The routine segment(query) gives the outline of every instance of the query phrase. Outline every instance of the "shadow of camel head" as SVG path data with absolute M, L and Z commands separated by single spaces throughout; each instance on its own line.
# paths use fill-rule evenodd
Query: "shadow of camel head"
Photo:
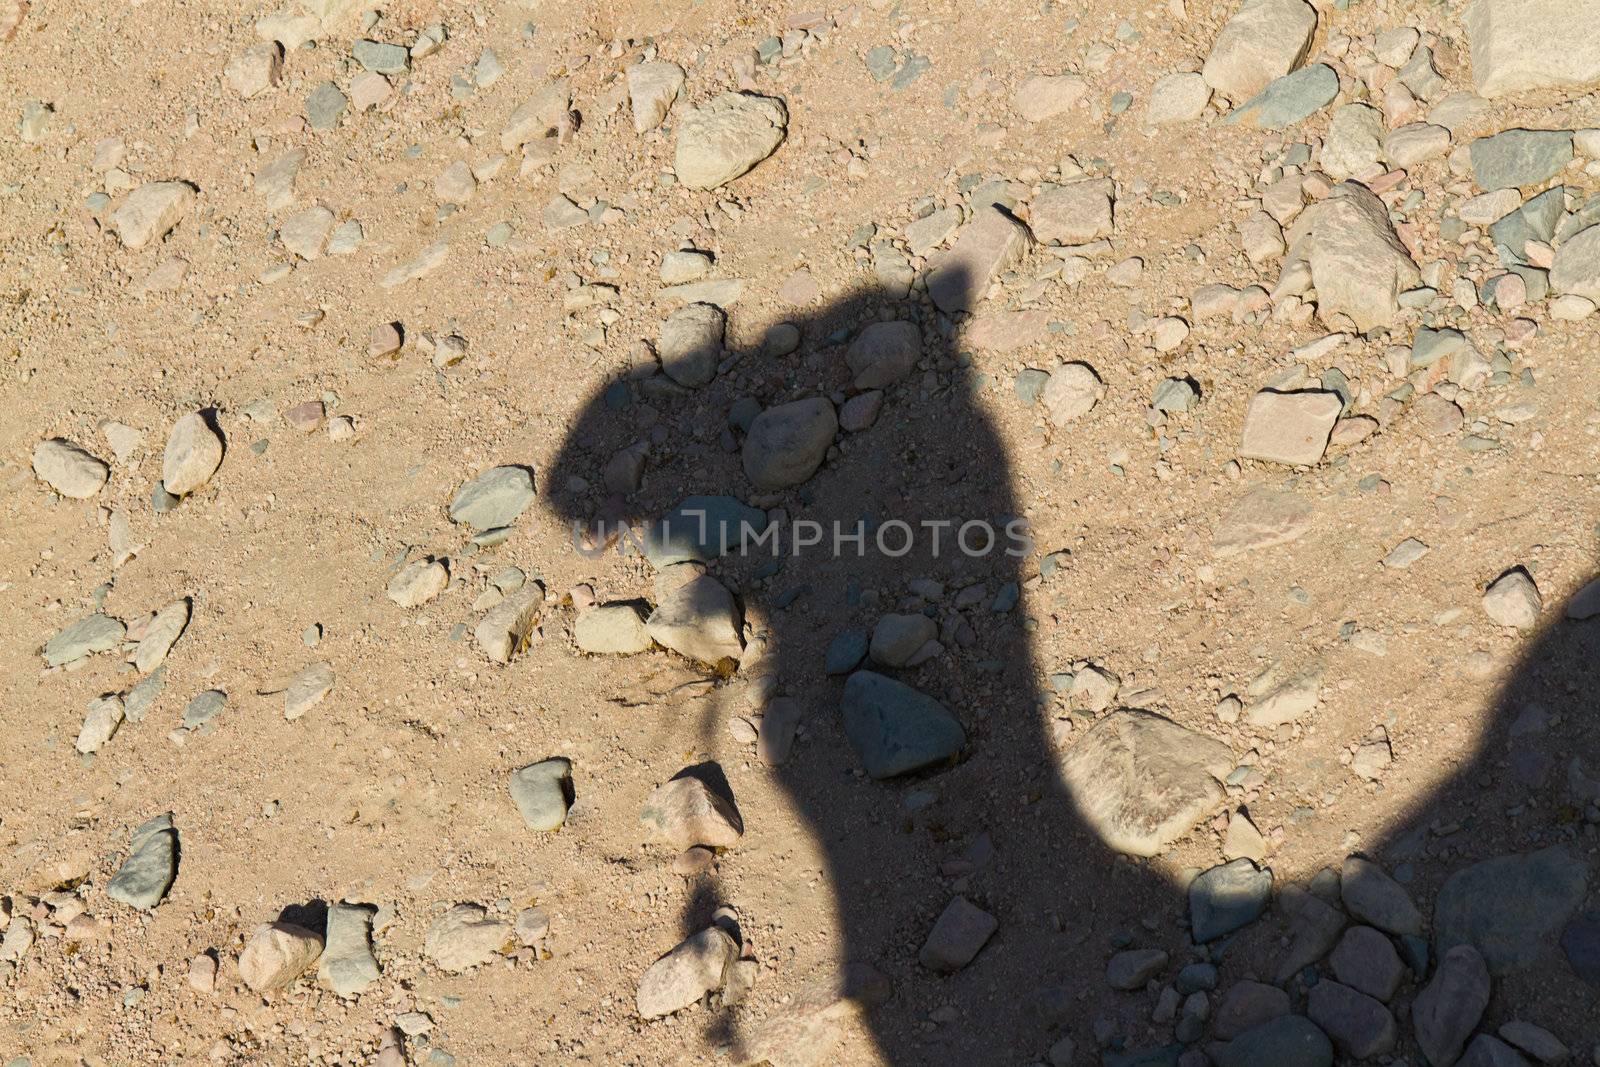
M 694 674 L 735 702 L 700 699 L 696 715 L 672 714 L 656 780 L 678 776 L 686 731 L 706 742 L 736 710 L 759 723 L 758 762 L 735 775 L 693 770 L 747 824 L 784 824 L 773 836 L 805 842 L 817 879 L 798 916 L 742 913 L 745 924 L 777 924 L 821 958 L 785 1003 L 722 994 L 694 1024 L 741 1063 L 1311 1065 L 1397 1053 L 1448 1063 L 1425 989 L 1458 979 L 1462 943 L 1476 945 L 1494 992 L 1461 1038 L 1521 1015 L 1554 1027 L 1587 1017 L 1600 967 L 1599 905 L 1589 891 L 1600 799 L 1600 733 L 1592 729 L 1600 624 L 1544 612 L 1542 630 L 1431 797 L 1391 822 L 1402 830 L 1296 884 L 1268 873 L 1280 855 L 1246 821 L 1250 800 L 1266 791 L 1246 752 L 1221 742 L 1193 709 L 1149 710 L 1109 672 L 1085 662 L 1055 668 L 1037 662 L 1033 639 L 1044 584 L 1094 581 L 1057 545 L 1032 543 L 1010 451 L 996 426 L 994 403 L 1019 400 L 962 347 L 964 323 L 918 291 L 864 289 L 784 323 L 753 323 L 703 303 L 670 311 L 650 359 L 595 387 L 558 452 L 545 492 L 599 575 L 609 551 L 649 559 L 651 663 Z M 681 925 L 658 932 L 661 951 L 713 923 L 740 875 L 737 845 L 711 870 L 686 878 Z M 1430 759 L 1413 723 L 1366 737 L 1351 761 L 1377 804 L 1391 758 Z M 1249 695 L 1244 714 L 1302 716 L 1317 702 L 1318 680 L 1285 676 Z M 1014 390 L 1062 406 L 1096 396 L 1097 380 L 1057 369 Z M 1241 856 L 1182 867 L 1173 849 L 1230 823 L 1227 849 Z M 754 810 L 733 794 L 750 775 L 765 777 L 783 810 Z

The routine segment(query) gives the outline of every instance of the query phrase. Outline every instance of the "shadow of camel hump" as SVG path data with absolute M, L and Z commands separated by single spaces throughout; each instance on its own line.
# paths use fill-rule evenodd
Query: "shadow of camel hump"
M 654 642 L 701 664 L 758 721 L 760 767 L 822 859 L 818 888 L 833 968 L 780 1006 L 728 1003 L 710 1016 L 706 1037 L 740 1062 L 945 1064 L 1313 1065 L 1419 1048 L 1405 1009 L 1435 979 L 1440 954 L 1415 903 L 1423 865 L 1479 852 L 1441 825 L 1460 804 L 1488 818 L 1498 787 L 1534 772 L 1521 748 L 1504 757 L 1505 723 L 1570 731 L 1574 757 L 1594 743 L 1571 691 L 1592 692 L 1595 624 L 1556 624 L 1511 685 L 1481 750 L 1410 833 L 1367 849 L 1370 865 L 1357 859 L 1301 888 L 1279 884 L 1249 857 L 1186 874 L 1147 861 L 1248 793 L 1230 746 L 1163 716 L 1116 703 L 1116 678 L 1089 664 L 1049 675 L 1035 659 L 1033 587 L 1062 557 L 1030 539 L 1007 450 L 985 406 L 987 379 L 961 347 L 959 325 L 924 295 L 860 291 L 801 318 L 768 326 L 757 343 L 728 348 L 722 311 L 694 304 L 665 316 L 654 362 L 596 387 L 559 451 L 546 490 L 581 552 L 641 555 L 651 563 L 647 629 Z M 1600 967 L 1600 927 L 1581 927 L 1598 797 L 1557 828 L 1573 860 L 1554 864 L 1583 885 L 1558 931 L 1523 929 L 1549 964 L 1569 920 Z M 687 857 L 683 928 L 661 933 L 667 944 L 722 921 L 736 937 L 712 863 Z M 1447 937 L 1471 942 L 1509 913 L 1471 886 Z M 702 745 L 727 728 L 725 704 L 701 699 L 693 726 Z M 1395 973 L 1370 980 L 1338 960 L 1361 951 Z M 1582 989 L 1565 963 L 1561 993 L 1539 993 L 1550 1004 L 1577 1005 Z M 1506 854 L 1553 842 L 1514 833 L 1495 838 Z M 1544 768 L 1540 788 L 1567 789 L 1566 766 Z M 769 824 L 784 814 L 738 807 L 730 818 Z M 653 771 L 662 783 L 683 772 L 672 752 Z M 694 771 L 731 810 L 726 778 L 713 789 L 703 768 Z M 640 596 L 641 590 L 601 590 L 603 602 Z M 1525 969 L 1490 962 L 1514 986 Z M 722 863 L 737 871 L 737 846 Z

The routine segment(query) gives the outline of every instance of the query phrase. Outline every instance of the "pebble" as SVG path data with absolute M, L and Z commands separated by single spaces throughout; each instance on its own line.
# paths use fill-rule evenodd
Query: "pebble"
M 1520 629 L 1529 629 L 1536 626 L 1543 604 L 1542 597 L 1534 581 L 1525 569 L 1518 567 L 1505 572 L 1488 586 L 1482 598 L 1482 605 L 1487 616 L 1498 625 Z
M 314 131 L 324 132 L 335 129 L 350 100 L 332 81 L 320 83 L 307 97 L 305 108 L 307 122 Z
M 323 952 L 323 938 L 314 932 L 292 923 L 279 921 L 265 924 L 258 928 L 246 945 L 238 960 L 240 978 L 253 992 L 262 993 L 285 988 L 313 966 Z
M 226 708 L 227 695 L 222 690 L 206 690 L 192 698 L 186 706 L 182 716 L 182 724 L 185 729 L 191 730 L 199 728 L 212 720 Z
M 509 787 L 510 795 L 528 829 L 547 832 L 557 830 L 564 824 L 570 804 L 571 782 L 571 761 L 561 757 L 553 757 L 517 770 L 510 776 Z
M 1112 956 L 1107 965 L 1106 981 L 1114 990 L 1132 991 L 1140 990 L 1168 966 L 1169 957 L 1166 952 L 1156 949 L 1132 949 L 1119 952 Z
M 87 754 L 96 752 L 110 740 L 124 719 L 125 713 L 123 701 L 118 697 L 113 695 L 95 699 L 90 704 L 74 746 L 79 753 Z
M 1223 120 L 1229 124 L 1240 124 L 1264 130 L 1282 130 L 1303 121 L 1331 102 L 1337 96 L 1339 89 L 1338 75 L 1327 65 L 1314 64 L 1274 80 Z
M 1512 129 L 1473 141 L 1470 147 L 1470 159 L 1474 179 L 1481 188 L 1491 191 L 1539 184 L 1555 176 L 1573 159 L 1573 137 L 1571 131 Z
M 1145 120 L 1149 126 L 1175 125 L 1195 121 L 1202 117 L 1212 97 L 1212 89 L 1202 73 L 1180 72 L 1165 75 L 1156 81 L 1152 88 L 1146 107 Z
M 574 627 L 574 639 L 580 650 L 590 654 L 630 655 L 647 651 L 652 647 L 653 641 L 645 624 L 645 614 L 640 604 L 633 602 L 621 602 L 596 606 L 578 615 Z
M 1555 252 L 1549 275 L 1550 286 L 1558 293 L 1567 294 L 1560 299 L 1566 300 L 1570 297 L 1564 317 L 1571 319 L 1582 319 L 1593 313 L 1594 305 L 1600 302 L 1600 225 L 1593 225 L 1568 238 Z M 1587 300 L 1588 306 L 1577 304 L 1575 300 Z
M 1083 78 L 1070 74 L 1058 75 L 1035 75 L 1025 80 L 1016 93 L 1015 106 L 1018 113 L 1027 123 L 1038 123 L 1065 113 L 1086 96 L 1089 86 Z
M 1035 198 L 1030 208 L 1029 225 L 1035 238 L 1042 241 L 1069 244 L 1085 244 L 1113 234 L 1115 186 L 1111 179 L 1091 179 L 1060 185 L 1045 186 Z
M 1352 916 L 1393 935 L 1415 935 L 1422 933 L 1422 920 L 1419 912 L 1404 888 L 1375 863 L 1360 856 L 1348 856 L 1341 867 L 1340 890 L 1344 906 Z
M 757 756 L 767 766 L 779 766 L 786 762 L 792 750 L 798 726 L 802 716 L 802 709 L 799 701 L 788 697 L 778 697 L 767 704 L 759 722 L 757 741 Z
M 403 608 L 415 608 L 427 603 L 442 593 L 449 581 L 449 572 L 444 562 L 430 557 L 425 557 L 412 562 L 398 572 L 388 583 L 386 593 L 391 600 Z
M 998 928 L 998 919 L 961 896 L 956 896 L 942 911 L 919 952 L 919 961 L 925 967 L 941 973 L 954 973 L 970 963 Z
M 190 413 L 177 420 L 169 434 L 163 457 L 162 484 L 167 492 L 177 497 L 188 496 L 206 483 L 221 465 L 224 450 L 221 438 L 203 413 Z
M 1367 1060 L 1393 1052 L 1398 1040 L 1398 1028 L 1393 1014 L 1378 1000 L 1339 982 L 1323 979 L 1310 989 L 1307 1004 L 1307 1014 L 1332 1040 L 1339 1051 L 1355 1060 Z
M 871 640 L 865 630 L 846 630 L 835 636 L 830 643 L 825 655 L 825 673 L 835 676 L 847 674 L 854 670 L 865 658 L 869 650 Z
M 310 664 L 297 673 L 284 691 L 284 719 L 291 721 L 296 720 L 323 700 L 335 684 L 335 675 L 332 665 L 325 661 Z
M 906 377 L 915 367 L 922 354 L 923 337 L 919 328 L 912 322 L 897 321 L 874 323 L 866 327 L 849 346 L 845 354 L 845 360 L 853 376 L 853 387 L 858 390 L 882 389 Z
M 147 183 L 134 190 L 112 214 L 110 221 L 125 246 L 131 249 L 140 249 L 163 238 L 177 226 L 192 207 L 196 198 L 196 188 L 183 181 L 159 181 Z
M 400 350 L 403 339 L 400 324 L 391 322 L 378 325 L 371 332 L 367 347 L 367 356 L 375 358 L 396 355 Z
M 725 659 L 738 660 L 744 648 L 741 626 L 742 613 L 732 593 L 715 578 L 703 575 L 680 586 L 661 598 L 645 624 L 649 636 L 657 643 L 690 659 L 707 664 L 715 664 Z
M 539 584 L 531 582 L 507 596 L 488 611 L 473 629 L 474 640 L 489 659 L 496 663 L 507 663 L 531 643 L 544 606 L 544 590 Z
M 726 326 L 726 316 L 720 308 L 707 303 L 692 303 L 673 311 L 663 325 L 657 345 L 657 353 L 664 373 L 680 385 L 693 388 L 710 384 L 724 353 L 723 345 Z
M 905 667 L 930 642 L 938 637 L 938 627 L 934 620 L 922 614 L 889 614 L 882 617 L 873 630 L 869 651 L 874 662 L 887 667 Z
M 1274 1019 L 1290 1014 L 1290 1000 L 1287 992 L 1275 986 L 1246 979 L 1231 986 L 1221 998 L 1212 1018 L 1212 1032 L 1219 1040 L 1229 1040 Z
M 136 668 L 141 674 L 148 674 L 161 666 L 180 637 L 186 629 L 191 617 L 191 603 L 186 597 L 163 606 L 145 627 L 134 654 L 133 661 Z
M 32 468 L 36 476 L 62 496 L 74 499 L 86 499 L 96 494 L 108 482 L 110 467 L 72 441 L 56 438 L 39 442 L 33 450 Z

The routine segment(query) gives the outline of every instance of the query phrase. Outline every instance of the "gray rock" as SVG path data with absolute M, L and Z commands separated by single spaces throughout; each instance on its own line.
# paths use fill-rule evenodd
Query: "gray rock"
M 540 831 L 555 831 L 563 825 L 570 805 L 571 783 L 571 761 L 561 757 L 553 757 L 517 770 L 510 776 L 509 789 L 511 797 L 528 829 Z
M 1574 158 L 1572 131 L 1512 129 L 1473 141 L 1470 147 L 1470 159 L 1475 180 L 1480 187 L 1489 191 L 1540 184 L 1555 176 Z
M 617 602 L 593 607 L 578 616 L 574 626 L 574 640 L 582 652 L 599 655 L 629 655 L 647 651 L 654 645 L 645 623 L 645 613 L 643 605 L 637 602 Z
M 1344 913 L 1318 897 L 1296 886 L 1285 886 L 1280 893 L 1278 903 L 1280 909 L 1289 920 L 1292 939 L 1289 946 L 1279 959 L 1274 979 L 1281 984 L 1288 982 L 1307 967 L 1318 961 L 1332 949 L 1347 924 Z
M 1600 303 L 1600 226 L 1591 226 L 1568 238 L 1556 251 L 1550 273 L 1550 284 L 1557 292 L 1585 297 Z
M 225 709 L 227 702 L 227 694 L 219 690 L 206 690 L 194 697 L 186 706 L 182 716 L 182 724 L 185 729 L 194 730 L 204 725 L 213 719 Z
M 742 613 L 732 593 L 713 577 L 703 575 L 684 584 L 663 598 L 647 620 L 646 628 L 651 638 L 662 646 L 690 659 L 714 665 L 724 659 L 738 659 L 743 650 Z
M 738 956 L 738 945 L 730 934 L 719 926 L 711 926 L 691 936 L 652 964 L 641 977 L 636 992 L 636 1008 L 640 1017 L 646 1020 L 665 1017 L 690 1006 L 708 994 L 722 988 L 729 968 Z
M 848 674 L 858 666 L 867 655 L 870 647 L 868 634 L 862 630 L 848 630 L 840 633 L 831 641 L 825 655 L 825 673 L 832 675 Z
M 1216 1067 L 1332 1067 L 1334 1060 L 1333 1046 L 1326 1035 L 1307 1018 L 1296 1015 L 1282 1015 L 1241 1034 L 1225 1045 L 1209 1045 L 1206 1050 Z
M 923 614 L 891 614 L 882 617 L 873 630 L 869 652 L 875 663 L 890 667 L 904 667 L 929 642 L 937 639 L 938 627 L 934 620 Z
M 942 764 L 954 758 L 966 744 L 966 735 L 960 724 L 942 703 L 900 682 L 869 671 L 858 671 L 847 679 L 840 703 L 846 736 L 870 777 L 883 779 Z
M 478 531 L 508 526 L 531 504 L 535 496 L 533 475 L 527 467 L 506 465 L 491 468 L 462 485 L 450 503 L 448 513 L 451 521 L 464 524 Z
M 457 973 L 495 958 L 512 937 L 512 925 L 502 920 L 491 918 L 482 906 L 474 904 L 458 904 L 448 910 L 430 926 L 425 936 L 423 951 L 442 970 Z
M 286 720 L 294 721 L 321 701 L 334 686 L 335 674 L 332 665 L 324 660 L 308 665 L 297 673 L 284 692 L 284 712 Z
M 788 117 L 784 102 L 775 98 L 735 93 L 724 93 L 698 107 L 689 109 L 678 122 L 675 158 L 675 171 L 680 182 L 689 189 L 712 189 L 737 179 L 773 153 L 784 139 Z
M 730 551 L 739 551 L 758 539 L 769 525 L 766 513 L 729 496 L 690 496 L 646 530 L 643 546 L 646 557 L 658 570 L 683 562 L 709 563 Z
M 1578 977 L 1592 986 L 1600 987 L 1600 912 L 1587 912 L 1574 918 L 1562 933 L 1561 947 L 1569 963 Z
M 149 911 L 161 901 L 175 881 L 179 863 L 179 837 L 170 812 L 142 823 L 132 832 L 128 857 L 107 885 L 106 892 L 113 899 L 139 910 Z
M 1307 1015 L 1329 1036 L 1340 1051 L 1358 1061 L 1387 1054 L 1395 1048 L 1398 1036 L 1396 1022 L 1391 1012 L 1378 1000 L 1341 983 L 1323 979 L 1312 987 L 1308 998 Z
M 1185 728 L 1159 715 L 1137 709 L 1123 709 L 1102 718 L 1066 752 L 1061 761 L 1062 780 L 1080 815 L 1108 847 L 1133 855 L 1153 856 L 1186 833 L 1223 799 L 1222 779 L 1233 770 L 1234 759 L 1228 745 Z
M 1442 955 L 1456 945 L 1471 945 L 1482 956 L 1492 974 L 1499 975 L 1527 969 L 1544 957 L 1585 898 L 1588 884 L 1588 865 L 1560 845 L 1532 853 L 1505 855 L 1477 863 L 1453 875 L 1441 889 L 1434 908 L 1435 949 Z
M 1117 953 L 1108 961 L 1106 979 L 1111 988 L 1126 991 L 1140 990 L 1166 968 L 1170 958 L 1166 952 L 1156 949 L 1131 949 Z
M 793 487 L 807 481 L 821 464 L 838 430 L 838 418 L 832 403 L 824 397 L 812 397 L 769 408 L 754 420 L 744 443 L 742 461 L 745 474 L 758 489 L 771 490 Z
M 721 308 L 705 303 L 691 303 L 674 311 L 663 324 L 657 347 L 658 356 L 665 374 L 678 384 L 693 388 L 709 384 L 714 377 L 723 353 L 726 317 Z
M 1431 1064 L 1447 1067 L 1457 1061 L 1467 1040 L 1477 1026 L 1489 1001 L 1491 986 L 1489 971 L 1481 955 L 1469 945 L 1458 945 L 1444 954 L 1432 979 L 1418 995 L 1412 1006 L 1412 1017 L 1417 1043 Z
M 863 329 L 846 351 L 845 359 L 854 377 L 853 385 L 856 390 L 882 389 L 903 378 L 913 370 L 922 353 L 922 333 L 915 323 L 902 321 L 874 323 Z
M 1395 935 L 1413 935 L 1422 933 L 1421 915 L 1405 890 L 1374 862 L 1358 856 L 1348 856 L 1342 864 L 1340 886 L 1343 903 L 1350 914 L 1379 929 Z
M 1339 88 L 1338 74 L 1323 64 L 1314 64 L 1275 80 L 1224 119 L 1225 124 L 1238 124 L 1265 130 L 1281 130 L 1305 120 L 1332 101 L 1337 96 Z
M 1192 935 L 1196 943 L 1207 943 L 1244 927 L 1258 918 L 1270 903 L 1273 880 L 1270 870 L 1259 869 L 1251 860 L 1242 858 L 1206 871 L 1192 881 L 1188 892 Z
M 47 666 L 58 667 L 115 647 L 121 642 L 126 633 L 126 627 L 120 621 L 100 613 L 94 613 L 64 628 L 43 646 L 42 655 Z
M 1524 1021 L 1514 1020 L 1504 1024 L 1496 1031 L 1501 1039 L 1528 1054 L 1543 1064 L 1554 1065 L 1566 1062 L 1570 1055 L 1570 1050 L 1553 1034 L 1543 1028 Z
M 777 697 L 767 704 L 760 718 L 757 741 L 757 756 L 765 765 L 774 766 L 784 764 L 791 750 L 802 714 L 800 702 L 790 697 Z
M 165 684 L 165 667 L 156 670 L 133 686 L 125 699 L 125 714 L 127 721 L 135 723 L 142 721 L 155 700 L 160 696 Z
M 189 495 L 209 481 L 222 462 L 224 452 L 222 440 L 203 415 L 196 412 L 181 417 L 174 425 L 169 435 L 163 458 L 162 483 L 168 493 L 181 497 Z
M 36 476 L 62 496 L 75 499 L 86 499 L 96 494 L 105 484 L 109 476 L 109 466 L 73 442 L 57 438 L 39 442 L 33 450 L 32 468 Z
M 955 972 L 970 963 L 998 927 L 998 919 L 962 897 L 958 896 L 951 900 L 934 925 L 919 953 L 919 961 L 929 969 L 946 973 Z
M 353 997 L 365 991 L 381 974 L 372 946 L 371 932 L 375 907 L 363 904 L 340 903 L 330 906 L 327 917 L 325 947 L 318 963 L 318 976 L 321 982 L 340 996 Z
M 1213 1033 L 1219 1040 L 1228 1040 L 1277 1018 L 1288 1015 L 1291 1009 L 1289 996 L 1283 989 L 1260 982 L 1245 980 L 1229 988 L 1219 1001 L 1212 1020 Z
M 405 73 L 409 68 L 409 54 L 406 48 L 397 45 L 363 39 L 355 41 L 352 47 L 352 55 L 365 70 L 382 75 L 393 75 Z
M 1335 976 L 1343 983 L 1367 995 L 1386 1002 L 1392 999 L 1404 975 L 1404 967 L 1390 939 L 1378 930 L 1367 926 L 1356 926 L 1346 932 L 1329 961 Z

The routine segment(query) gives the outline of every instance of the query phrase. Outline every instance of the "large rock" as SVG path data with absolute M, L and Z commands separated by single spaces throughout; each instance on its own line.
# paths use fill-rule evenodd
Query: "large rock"
M 682 773 L 653 790 L 641 811 L 640 821 L 654 836 L 680 851 L 695 846 L 722 848 L 733 846 L 743 834 L 742 819 L 733 802 L 694 773 Z
M 1112 849 L 1138 856 L 1153 856 L 1187 832 L 1223 799 L 1222 779 L 1234 769 L 1233 754 L 1227 745 L 1148 711 L 1125 708 L 1103 718 L 1067 751 L 1061 762 L 1063 781 L 1083 821 Z
M 711 926 L 691 936 L 652 964 L 641 977 L 636 992 L 636 1008 L 641 1017 L 648 1020 L 667 1016 L 694 1004 L 707 994 L 722 988 L 729 965 L 738 957 L 738 945 L 730 934 L 719 926 Z
M 982 299 L 992 281 L 1024 255 L 1033 242 L 1028 227 L 997 207 L 985 206 L 976 211 L 952 247 L 932 260 L 927 277 L 927 287 L 930 296 L 941 311 L 951 313 L 973 310 Z
M 1407 891 L 1376 863 L 1361 856 L 1348 856 L 1341 867 L 1340 888 L 1342 901 L 1350 914 L 1376 928 L 1398 936 L 1416 935 L 1422 932 L 1422 918 Z
M 126 633 L 126 628 L 122 622 L 102 613 L 94 613 L 62 629 L 43 646 L 42 655 L 48 667 L 58 667 L 115 647 L 121 642 Z
M 954 758 L 966 744 L 966 735 L 960 723 L 940 701 L 898 681 L 870 671 L 857 671 L 848 678 L 841 699 L 841 713 L 847 738 L 871 778 L 883 779 L 938 765 Z
M 444 971 L 455 973 L 489 961 L 497 956 L 501 948 L 512 938 L 512 928 L 508 922 L 491 918 L 482 906 L 474 904 L 460 904 L 451 908 L 432 924 L 426 934 L 423 949 L 425 954 Z
M 678 120 L 675 169 L 679 182 L 691 189 L 711 189 L 737 179 L 773 153 L 785 137 L 788 114 L 784 102 L 775 98 L 728 92 L 688 111 Z
M 251 990 L 258 993 L 269 992 L 286 987 L 315 964 L 323 951 L 324 943 L 320 935 L 296 924 L 281 921 L 265 924 L 258 928 L 239 957 L 238 965 L 240 977 Z
M 657 353 L 664 373 L 677 384 L 692 388 L 707 385 L 713 380 L 722 357 L 726 325 L 726 314 L 713 304 L 691 303 L 673 312 L 664 323 L 658 340 Z
M 519 769 L 510 776 L 509 793 L 526 826 L 530 829 L 547 832 L 559 829 L 564 823 L 571 793 L 571 762 L 564 757 L 554 757 Z
M 1316 12 L 1302 0 L 1245 0 L 1219 33 L 1202 70 L 1205 83 L 1235 101 L 1241 101 L 1258 93 L 1271 81 L 1297 68 L 1306 56 L 1317 22 Z
M 1546 955 L 1583 901 L 1588 887 L 1589 865 L 1560 845 L 1531 853 L 1506 855 L 1483 861 L 1454 874 L 1439 891 L 1433 916 L 1436 948 L 1441 955 L 1458 945 L 1471 945 L 1480 954 L 1493 974 L 1500 975 L 1531 968 Z
M 1418 1045 L 1433 1067 L 1449 1067 L 1459 1058 L 1467 1040 L 1481 1019 L 1490 999 L 1491 981 L 1487 966 L 1477 951 L 1469 945 L 1458 945 L 1444 954 L 1431 981 L 1417 996 L 1412 1007 L 1412 1020 Z
M 1469 151 L 1474 177 L 1478 185 L 1489 192 L 1540 184 L 1554 177 L 1574 158 L 1572 131 L 1512 129 L 1473 141 Z
M 111 217 L 111 222 L 125 247 L 139 249 L 163 237 L 176 227 L 191 207 L 195 198 L 195 188 L 183 181 L 148 182 L 131 193 Z
M 462 485 L 453 498 L 448 509 L 450 519 L 479 531 L 509 526 L 535 498 L 533 474 L 523 466 L 505 465 L 491 468 Z
M 1600 35 L 1590 31 L 1600 23 L 1600 0 L 1473 0 L 1462 16 L 1470 47 L 1473 83 L 1479 95 L 1492 98 L 1534 89 L 1587 87 L 1600 83 Z
M 661 600 L 645 624 L 649 636 L 664 647 L 691 659 L 714 665 L 724 659 L 737 660 L 743 650 L 742 615 L 733 594 L 714 577 L 702 575 L 677 588 Z
M 1068 244 L 1079 244 L 1111 236 L 1114 228 L 1114 212 L 1115 184 L 1110 178 L 1079 181 L 1057 186 L 1046 186 L 1030 203 L 1029 226 L 1035 238 L 1041 241 Z
M 1556 251 L 1550 273 L 1550 283 L 1555 292 L 1578 295 L 1600 303 L 1600 225 L 1588 227 L 1566 240 Z
M 696 496 L 686 497 L 680 504 L 646 529 L 643 541 L 643 551 L 650 563 L 659 570 L 684 562 L 708 563 L 731 551 L 742 551 L 748 544 L 757 543 L 769 524 L 766 513 L 729 496 Z
M 1334 392 L 1315 390 L 1288 392 L 1264 390 L 1253 396 L 1246 413 L 1239 450 L 1242 457 L 1295 466 L 1310 466 L 1320 462 L 1325 451 L 1334 425 L 1343 407 L 1343 400 Z
M 1308 998 L 1307 1013 L 1311 1020 L 1328 1034 L 1338 1048 L 1353 1060 L 1367 1060 L 1393 1051 L 1398 1039 L 1396 1021 L 1389 1009 L 1376 999 L 1339 982 L 1323 979 L 1313 987 Z
M 107 895 L 133 908 L 147 911 L 156 906 L 166 894 L 175 880 L 179 861 L 179 837 L 172 820 L 171 812 L 149 820 L 134 830 L 130 841 L 130 854 L 107 885 Z
M 62 496 L 77 499 L 86 499 L 98 492 L 109 478 L 109 466 L 73 442 L 57 438 L 39 442 L 33 450 L 32 467 L 35 475 Z
M 1418 283 L 1421 274 L 1392 227 L 1386 207 L 1378 197 L 1360 185 L 1343 182 L 1329 198 L 1306 210 L 1296 231 L 1305 231 L 1304 253 L 1317 293 L 1317 312 L 1320 319 L 1332 327 L 1341 315 L 1362 332 L 1393 323 L 1399 312 L 1398 294 Z
M 180 497 L 190 494 L 206 483 L 222 463 L 224 450 L 221 438 L 202 413 L 193 412 L 178 419 L 169 434 L 163 458 L 162 483 L 167 493 Z
M 751 425 L 743 447 L 742 462 L 746 475 L 757 488 L 768 490 L 784 489 L 798 485 L 810 478 L 821 464 L 838 430 L 838 418 L 832 403 L 826 397 L 812 397 L 769 408 L 756 417 Z
M 922 333 L 915 323 L 904 321 L 874 323 L 864 328 L 846 350 L 845 360 L 853 376 L 853 386 L 858 390 L 881 389 L 903 378 L 913 370 L 922 354 Z
M 641 134 L 660 126 L 685 84 L 685 72 L 676 63 L 660 60 L 640 62 L 626 70 L 626 80 L 635 130 Z

